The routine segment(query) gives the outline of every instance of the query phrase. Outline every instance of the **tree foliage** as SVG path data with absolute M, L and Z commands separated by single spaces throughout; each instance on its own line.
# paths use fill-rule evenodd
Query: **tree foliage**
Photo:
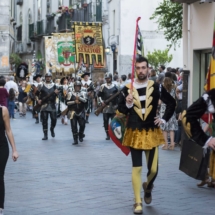
M 183 12 L 183 8 L 182 4 L 178 3 L 175 3 L 170 0 L 163 0 L 156 9 L 155 11 L 150 18 L 152 20 L 156 20 L 156 23 L 158 23 L 158 29 L 164 31 L 164 35 L 167 41 L 171 42 L 170 43 L 167 47 L 171 48 L 173 44 L 175 49 L 177 44 L 179 45 L 181 44 L 177 41 L 182 38 L 182 32 Z
M 17 65 L 21 64 L 22 60 L 18 54 L 14 53 L 13 52 L 10 56 L 10 64 L 15 64 L 15 66 L 19 66 Z
M 169 56 L 169 50 L 167 49 L 163 51 L 162 50 L 158 50 L 154 49 L 154 51 L 152 53 L 150 52 L 149 51 L 146 57 L 148 58 L 149 64 L 155 69 L 159 69 L 157 68 L 161 65 L 165 65 L 165 66 L 172 61 L 173 57 L 171 53 Z

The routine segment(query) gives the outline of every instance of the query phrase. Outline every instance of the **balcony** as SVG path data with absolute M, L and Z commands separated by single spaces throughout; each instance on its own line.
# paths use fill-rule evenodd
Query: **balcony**
M 61 32 L 71 31 L 71 23 L 72 15 L 70 14 L 63 14 L 58 18 L 57 22 L 58 26 L 58 31 Z
M 54 22 L 54 17 L 52 18 L 47 18 L 46 25 L 46 35 L 50 35 L 55 32 L 56 32 L 56 28 Z
M 22 4 L 23 6 L 23 0 L 17 0 L 16 3 L 16 4 L 21 6 Z
M 21 24 L 18 28 L 17 26 L 17 41 L 22 41 L 22 26 Z
M 37 34 L 37 37 L 44 37 L 42 36 L 46 35 L 46 20 L 40 20 L 42 21 L 37 21 L 37 32 L 36 30 Z

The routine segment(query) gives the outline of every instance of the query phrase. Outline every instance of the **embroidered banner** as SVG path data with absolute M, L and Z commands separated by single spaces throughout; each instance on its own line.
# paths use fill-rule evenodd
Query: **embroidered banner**
M 74 34 L 70 33 L 55 33 L 57 34 L 53 34 L 53 36 L 45 37 L 45 42 L 46 62 L 46 69 L 47 73 L 49 71 L 55 73 L 55 72 L 59 73 L 63 75 L 67 75 L 72 73 L 75 72 L 75 47 Z
M 79 56 L 83 56 L 83 61 L 85 64 L 88 63 L 91 65 L 95 62 L 97 66 L 98 65 L 104 66 L 104 53 L 103 42 L 102 29 L 102 25 L 99 23 L 74 23 L 74 27 L 76 44 L 76 58 L 77 62 L 80 62 L 81 57 Z

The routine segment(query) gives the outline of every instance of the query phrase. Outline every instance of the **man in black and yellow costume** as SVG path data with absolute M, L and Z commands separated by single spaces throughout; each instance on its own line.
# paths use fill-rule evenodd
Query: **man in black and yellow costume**
M 214 184 L 215 180 L 215 88 L 214 88 L 205 93 L 186 110 L 182 112 L 182 121 L 184 128 L 185 131 L 189 138 L 193 139 L 196 143 L 205 148 L 211 147 L 209 148 L 213 149 L 211 150 L 209 167 L 209 174 L 212 178 L 213 179 L 211 183 Z M 213 115 L 213 119 L 210 123 L 211 131 L 211 136 L 208 136 L 203 130 L 198 121 L 203 115 L 206 112 Z M 207 183 L 208 183 L 210 187 L 210 181 L 206 179 L 207 180 L 203 181 L 201 186 Z
M 176 103 L 173 97 L 166 91 L 164 87 L 153 81 L 148 79 L 149 71 L 148 64 L 148 60 L 141 56 L 136 61 L 135 68 L 136 66 L 136 75 L 137 77 L 134 81 L 132 90 L 131 87 L 131 83 L 127 84 L 120 95 L 118 110 L 121 113 L 128 115 L 128 119 L 124 136 L 123 143 L 124 146 L 130 147 L 133 167 L 132 170 L 132 183 L 135 197 L 134 212 L 136 214 L 142 214 L 141 186 L 143 186 L 144 192 L 144 200 L 146 204 L 150 204 L 152 200 L 151 192 L 153 188 L 153 184 L 156 178 L 158 171 L 158 146 L 164 143 L 162 132 L 159 127 L 159 125 L 168 121 L 174 113 Z M 145 152 L 148 170 L 147 181 L 142 184 L 141 176 L 142 168 L 142 152 Z M 156 117 L 159 98 L 166 104 L 166 110 L 162 119 Z

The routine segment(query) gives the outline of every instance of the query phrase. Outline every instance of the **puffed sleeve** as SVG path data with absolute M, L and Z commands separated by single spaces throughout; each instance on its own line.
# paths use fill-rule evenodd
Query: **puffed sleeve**
M 126 105 L 126 98 L 128 94 L 128 88 L 126 87 L 124 87 L 121 91 L 119 95 L 118 111 L 121 113 L 125 114 L 126 115 L 128 114 L 130 110 Z
M 193 139 L 198 144 L 202 146 L 204 146 L 207 141 L 210 137 L 203 131 L 198 120 L 200 119 L 203 114 L 207 111 L 207 103 L 204 99 L 204 97 L 201 97 L 190 106 L 187 110 L 182 113 L 182 121 L 185 131 L 189 138 Z

